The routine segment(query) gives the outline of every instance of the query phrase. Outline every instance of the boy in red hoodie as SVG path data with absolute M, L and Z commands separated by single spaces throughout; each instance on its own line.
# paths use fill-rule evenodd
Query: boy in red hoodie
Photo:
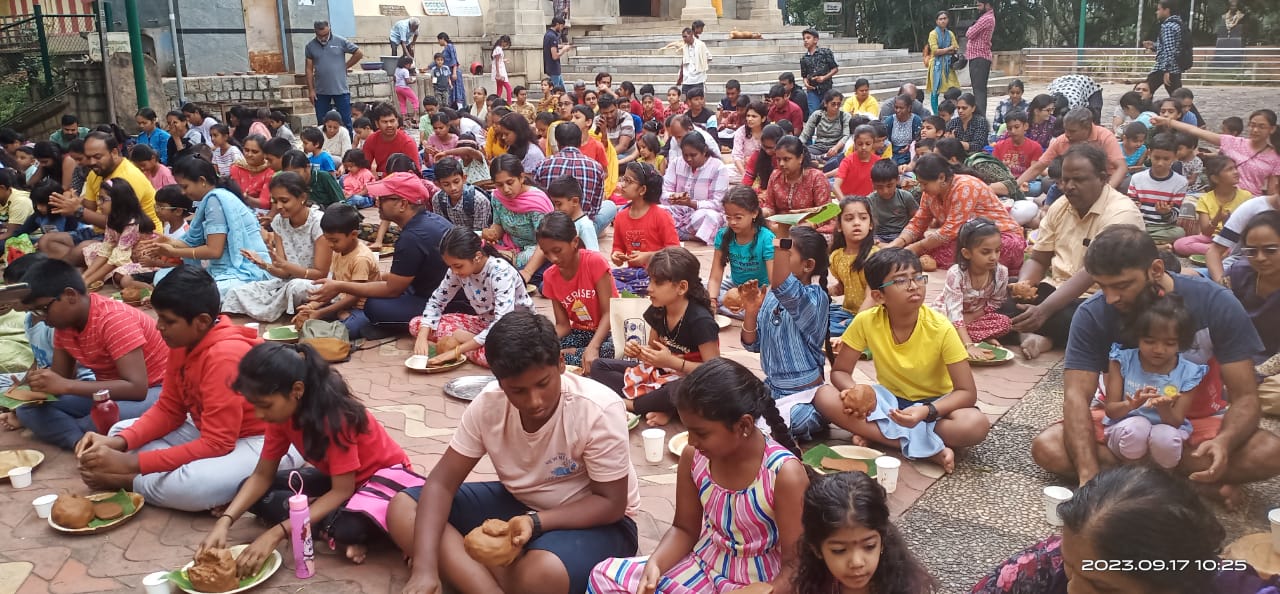
M 162 391 L 156 403 L 138 419 L 118 422 L 106 436 L 90 431 L 75 445 L 82 478 L 88 487 L 98 490 L 130 489 L 144 496 L 149 504 L 185 511 L 204 511 L 229 503 L 256 465 L 263 444 L 265 423 L 256 416 L 250 403 L 229 388 L 231 379 L 237 376 L 240 360 L 260 339 L 248 328 L 233 325 L 228 317 L 220 315 L 220 296 L 213 278 L 200 267 L 181 266 L 156 285 L 151 303 L 157 314 L 157 328 L 170 349 Z M 302 458 L 292 451 L 281 463 L 301 467 Z

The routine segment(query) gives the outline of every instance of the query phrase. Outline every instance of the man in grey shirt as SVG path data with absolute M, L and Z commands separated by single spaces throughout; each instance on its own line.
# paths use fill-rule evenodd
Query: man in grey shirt
M 332 110 L 338 111 L 346 128 L 351 129 L 351 106 L 347 75 L 347 71 L 358 63 L 363 57 L 363 53 L 355 43 L 333 34 L 327 21 L 315 21 L 314 26 L 315 38 L 308 43 L 305 49 L 306 65 L 306 78 L 311 100 L 315 106 L 317 122 L 323 122 L 325 114 Z
M 920 117 L 922 120 L 932 115 L 917 98 L 917 87 L 911 83 L 906 83 L 898 88 L 898 95 L 906 94 L 913 98 L 912 113 Z M 880 120 L 894 115 L 894 102 L 891 97 L 890 99 L 881 101 Z

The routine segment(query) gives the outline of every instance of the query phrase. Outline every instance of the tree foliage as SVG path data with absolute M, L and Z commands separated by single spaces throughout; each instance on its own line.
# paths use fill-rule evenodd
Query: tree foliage
M 788 0 L 787 7 L 792 24 L 810 25 L 892 48 L 907 48 L 918 52 L 925 43 L 937 12 L 946 9 L 951 11 L 952 31 L 962 31 L 977 16 L 971 0 L 843 0 L 842 15 L 823 15 L 823 0 Z M 997 30 L 992 42 L 996 50 L 1014 50 L 1026 47 L 1073 47 L 1077 44 L 1080 0 L 997 0 Z M 1142 6 L 1142 40 L 1154 39 L 1158 28 L 1155 14 L 1156 0 L 1088 0 L 1084 43 L 1090 47 L 1131 47 L 1135 45 L 1140 2 Z M 1275 0 L 1241 0 L 1241 7 L 1246 13 L 1246 44 L 1258 43 L 1280 36 L 1280 12 L 1275 9 Z M 1227 8 L 1227 0 L 1196 0 L 1196 14 L 1192 26 L 1196 45 L 1212 45 L 1221 25 L 1221 17 Z M 1184 1 L 1178 12 L 1186 21 L 1190 7 Z

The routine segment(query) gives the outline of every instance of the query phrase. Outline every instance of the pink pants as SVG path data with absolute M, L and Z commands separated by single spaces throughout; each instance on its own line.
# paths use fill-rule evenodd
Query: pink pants
M 415 92 L 411 87 L 403 86 L 395 86 L 395 92 L 399 101 L 399 109 L 401 115 L 415 111 L 419 101 L 418 97 Z
M 495 94 L 502 97 L 509 102 L 512 101 L 512 88 L 508 80 L 495 80 Z
M 1185 257 L 1193 255 L 1205 255 L 1209 246 L 1212 244 L 1212 237 L 1199 234 L 1187 235 L 1174 241 L 1173 248 L 1175 254 Z
M 1148 455 L 1162 468 L 1169 469 L 1177 466 L 1181 458 L 1184 440 L 1190 437 L 1190 433 L 1174 426 L 1162 424 L 1153 424 L 1145 417 L 1136 415 L 1124 419 L 1105 428 L 1104 433 L 1108 448 L 1116 455 L 1125 460 L 1138 460 Z
M 1017 276 L 1023 264 L 1027 245 L 1026 240 L 1022 233 L 1005 232 L 1000 235 L 1002 243 L 999 262 L 1008 268 L 1010 276 Z M 925 254 L 934 258 L 939 270 L 945 270 L 955 263 L 956 253 L 956 242 L 952 240 L 937 247 Z
M 449 313 L 442 316 L 437 323 L 436 332 L 436 341 L 460 331 L 464 331 L 474 336 L 482 332 L 491 325 L 479 316 L 459 313 Z M 465 353 L 466 358 L 478 365 L 485 367 L 489 367 L 484 346 L 479 349 Z M 409 327 L 410 334 L 416 337 L 420 330 L 422 318 L 418 316 L 413 318 L 410 322 Z
M 1007 334 L 1012 331 L 1010 318 L 994 309 L 989 308 L 982 316 L 964 325 L 972 341 L 980 342 L 992 338 L 998 338 Z

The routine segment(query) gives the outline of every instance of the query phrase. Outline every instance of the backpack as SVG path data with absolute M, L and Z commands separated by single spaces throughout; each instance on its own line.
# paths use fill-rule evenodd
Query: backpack
M 300 343 L 310 345 L 324 359 L 330 363 L 337 363 L 344 362 L 350 359 L 351 348 L 348 331 L 342 322 L 317 320 L 313 319 L 302 323 Z
M 1175 60 L 1176 64 L 1180 71 L 1184 72 L 1188 71 L 1194 66 L 1193 45 L 1190 28 L 1185 24 L 1182 24 L 1180 30 L 1179 49 Z

